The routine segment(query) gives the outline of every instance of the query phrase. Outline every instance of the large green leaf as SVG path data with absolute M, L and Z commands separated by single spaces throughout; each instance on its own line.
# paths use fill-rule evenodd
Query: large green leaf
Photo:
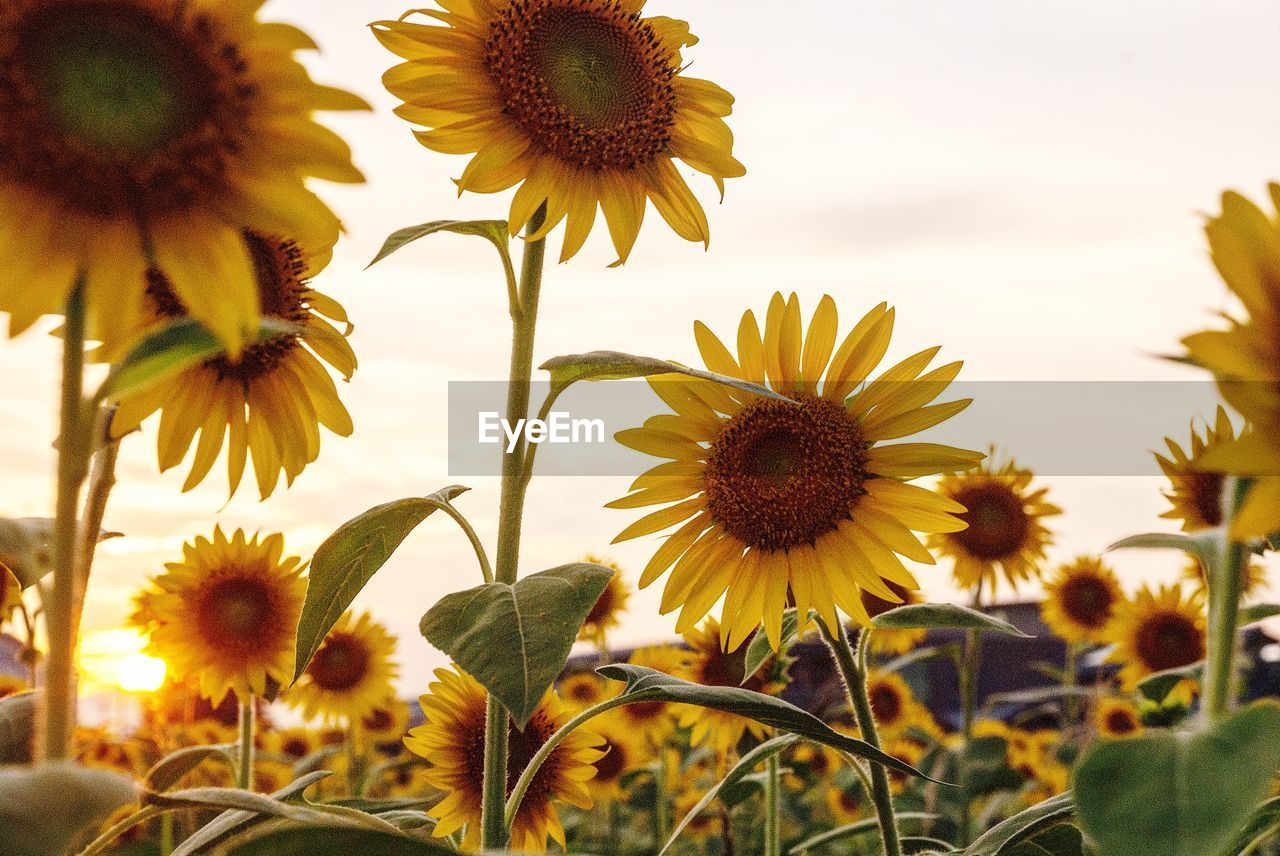
M 491 242 L 497 248 L 505 263 L 509 264 L 509 248 L 508 225 L 506 221 L 494 220 L 470 221 L 440 220 L 404 228 L 392 233 L 385 241 L 382 247 L 366 268 L 372 266 L 410 243 L 427 236 L 442 232 L 483 237 Z
M 858 739 L 837 732 L 813 715 L 781 699 L 737 687 L 725 686 L 704 686 L 645 667 L 629 664 L 614 664 L 598 668 L 596 672 L 610 679 L 627 682 L 622 695 L 631 703 L 654 701 L 696 705 L 739 715 L 772 727 L 867 759 L 906 774 L 934 780 L 907 764 Z
M 35 721 L 37 692 L 23 692 L 0 699 L 0 764 L 17 764 L 31 762 Z
M 0 852 L 7 856 L 63 856 L 77 840 L 116 809 L 134 802 L 138 794 L 133 781 L 117 773 L 81 767 L 65 762 L 57 762 L 31 767 L 0 768 Z
M 581 625 L 614 574 L 613 569 L 590 563 L 573 563 L 527 576 L 512 584 L 496 582 L 442 597 L 423 617 L 420 627 L 423 636 L 482 684 L 505 706 L 521 729 L 564 666 Z
M 374 574 L 391 556 L 411 531 L 433 513 L 445 507 L 468 488 L 454 484 L 428 496 L 402 499 L 374 507 L 343 524 L 319 546 L 311 562 L 305 599 L 299 623 L 296 643 L 295 682 L 323 643 L 326 635 Z
M 1024 638 L 1032 638 L 1009 623 L 974 609 L 954 604 L 940 603 L 941 604 L 925 603 L 900 606 L 889 610 L 873 618 L 872 622 L 875 627 L 897 629 L 968 629 L 993 631 Z
M 794 735 L 788 734 L 765 741 L 746 753 L 728 772 L 725 776 L 712 786 L 675 827 L 668 839 L 656 856 L 664 856 L 680 837 L 684 830 L 723 790 L 731 787 L 749 774 L 754 767 L 794 744 L 798 738 Z
M 100 400 L 116 401 L 142 391 L 154 384 L 225 352 L 225 344 L 201 323 L 188 317 L 170 322 L 147 335 L 126 354 L 112 369 L 97 394 Z M 293 323 L 271 318 L 262 318 L 254 341 L 260 342 L 296 333 L 298 328 Z
M 226 851 L 227 856 L 333 856 L 337 854 L 359 854 L 363 856 L 455 856 L 455 851 L 445 845 L 373 830 L 327 827 L 315 827 L 278 829 L 229 846 Z
M 551 373 L 550 393 L 553 398 L 574 382 L 628 379 L 676 373 L 711 381 L 765 397 L 786 400 L 783 396 L 761 385 L 659 359 L 611 351 L 595 351 L 587 353 L 555 357 L 543 363 L 540 368 Z
M 976 839 L 964 852 L 965 856 L 1007 856 L 1010 850 L 1020 843 L 1034 838 L 1046 830 L 1072 817 L 1075 811 L 1072 794 L 1068 792 L 1041 802 L 1001 822 Z
M 1188 735 L 1154 731 L 1134 738 L 1100 742 L 1085 754 L 1076 771 L 1075 796 L 1082 827 L 1102 856 L 1204 856 L 1215 853 L 1232 841 L 1249 820 L 1255 806 L 1263 799 L 1280 764 L 1280 703 L 1264 702 L 1255 704 L 1206 729 Z

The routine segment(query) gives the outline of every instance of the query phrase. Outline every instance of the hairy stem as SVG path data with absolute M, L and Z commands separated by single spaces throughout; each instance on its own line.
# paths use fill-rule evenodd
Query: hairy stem
M 255 700 L 253 694 L 247 694 L 239 699 L 238 738 L 238 758 L 236 768 L 236 787 L 243 789 L 251 789 L 253 780 L 255 716 Z
M 1246 545 L 1231 538 L 1229 531 L 1250 486 L 1247 479 L 1233 479 L 1228 482 L 1225 492 L 1224 525 L 1225 532 L 1219 567 L 1209 574 L 1209 608 L 1204 675 L 1204 715 L 1209 722 L 1219 721 L 1229 713 L 1235 701 L 1237 634 L 1243 575 L 1248 558 Z
M 772 754 L 767 761 L 765 787 L 765 817 L 764 822 L 765 856 L 781 856 L 780 817 L 780 780 L 777 754 Z

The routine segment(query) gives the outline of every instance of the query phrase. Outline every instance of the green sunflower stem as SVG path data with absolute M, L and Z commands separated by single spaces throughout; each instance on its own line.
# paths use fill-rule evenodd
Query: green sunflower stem
M 832 652 L 845 686 L 847 699 L 853 712 L 863 740 L 877 749 L 881 746 L 867 691 L 867 676 L 865 632 L 859 631 L 857 649 L 853 648 L 842 624 L 833 629 L 819 618 L 818 623 L 825 641 Z M 872 797 L 880 830 L 884 856 L 903 856 L 887 773 L 883 765 L 871 763 Z
M 963 749 L 959 766 L 959 773 L 962 783 L 965 778 L 964 761 L 973 736 L 973 728 L 977 703 L 977 687 L 980 670 L 981 636 L 978 630 L 967 630 L 965 636 L 962 658 L 958 666 L 959 691 L 961 696 Z M 962 787 L 959 824 L 960 844 L 965 847 L 971 842 L 972 822 L 971 816 L 972 804 L 971 795 Z M 981 611 L 983 583 L 980 579 L 973 593 L 972 607 Z
M 780 776 L 777 755 L 773 753 L 767 760 L 765 787 L 765 817 L 764 822 L 765 856 L 781 856 L 780 809 Z
M 68 300 L 63 331 L 63 349 L 54 544 L 54 571 L 49 596 L 43 605 L 49 644 L 45 670 L 44 704 L 39 756 L 44 761 L 64 760 L 69 756 L 74 722 L 76 622 L 74 617 L 77 582 L 79 500 L 92 452 L 83 393 L 85 329 L 86 325 L 83 282 L 78 282 Z
M 534 340 L 545 253 L 545 239 L 525 243 L 518 289 L 510 306 L 513 334 L 505 416 L 509 424 L 528 417 L 530 384 L 532 379 Z M 481 822 L 481 847 L 502 848 L 507 843 L 509 823 L 505 816 L 508 751 L 508 714 L 497 699 L 490 696 L 487 704 Z M 510 452 L 504 453 L 494 576 L 498 582 L 516 583 L 523 509 L 528 480 L 525 473 L 528 448 L 522 441 Z M 545 221 L 546 207 L 544 202 L 527 223 L 526 234 L 535 233 Z
M 255 723 L 255 700 L 253 694 L 247 694 L 239 699 L 238 738 L 238 758 L 236 766 L 236 787 L 243 789 L 251 789 L 253 778 Z
M 1231 526 L 1249 490 L 1249 479 L 1229 479 L 1225 490 L 1224 529 L 1221 558 L 1216 572 L 1208 574 L 1209 608 L 1204 676 L 1204 693 L 1203 714 L 1208 722 L 1217 722 L 1229 713 L 1235 701 L 1237 637 L 1239 618 L 1239 605 L 1248 553 L 1246 545 L 1229 537 Z

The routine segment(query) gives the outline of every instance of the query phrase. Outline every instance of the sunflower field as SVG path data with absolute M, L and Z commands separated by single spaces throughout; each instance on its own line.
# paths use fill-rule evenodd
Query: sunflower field
M 643 264 L 642 230 L 710 247 L 706 199 L 751 182 L 734 151 L 735 96 L 703 73 L 691 24 L 647 10 L 645 0 L 439 0 L 369 24 L 365 41 L 382 65 L 344 72 L 377 79 L 396 105 L 378 133 L 417 141 L 416 157 L 454 163 L 458 196 L 503 195 L 493 219 L 433 219 L 392 232 L 368 265 L 430 265 L 432 249 L 452 241 L 489 265 L 474 291 L 505 289 L 507 316 L 465 319 L 444 294 L 423 330 L 474 322 L 494 338 L 460 343 L 509 361 L 490 458 L 495 508 L 485 510 L 464 485 L 415 485 L 421 459 L 445 456 L 445 438 L 417 434 L 406 450 L 379 449 L 384 484 L 403 485 L 366 510 L 335 494 L 310 517 L 324 535 L 275 531 L 269 511 L 321 469 L 321 451 L 354 435 L 363 414 L 408 422 L 414 377 L 395 401 L 356 398 L 359 337 L 324 273 L 350 229 L 324 197 L 366 180 L 331 113 L 371 109 L 364 98 L 329 82 L 311 34 L 268 16 L 261 0 L 0 0 L 0 312 L 9 332 L 0 359 L 45 332 L 53 344 L 57 435 L 19 438 L 24 401 L 7 401 L 6 460 L 52 446 L 51 505 L 43 515 L 0 517 L 0 856 L 436 856 L 455 853 L 638 856 L 1280 856 L 1280 686 L 1267 565 L 1280 543 L 1280 183 L 1264 198 L 1227 191 L 1202 219 L 1208 254 L 1226 292 L 1219 313 L 1167 304 L 1184 331 L 1175 352 L 1147 357 L 1195 374 L 1216 399 L 1205 413 L 1192 401 L 1146 462 L 1161 477 L 1160 518 L 1070 555 L 1053 550 L 1074 523 L 1056 482 L 1002 437 L 949 432 L 982 402 L 958 381 L 963 364 L 900 319 L 888 293 L 831 295 L 789 282 L 730 307 L 736 327 L 693 322 L 693 366 L 659 353 L 598 349 L 647 296 L 614 290 L 606 312 L 575 308 L 576 353 L 534 356 L 538 321 L 569 323 L 539 303 L 596 243 L 620 266 Z M 559 406 L 584 389 L 628 389 L 643 402 L 608 438 L 634 467 L 622 492 L 580 478 L 572 501 L 612 514 L 608 532 L 560 508 L 571 550 L 551 569 L 528 568 L 530 483 L 555 463 L 539 451 Z M 114 609 L 93 568 L 134 536 L 114 530 L 111 498 L 135 490 L 159 520 L 175 500 L 149 460 L 190 490 L 256 494 L 258 517 L 232 525 L 214 503 L 200 525 L 158 539 L 166 560 L 134 568 L 118 638 L 132 639 L 108 710 L 89 702 L 98 613 Z M 467 546 L 399 581 L 392 607 L 410 607 L 422 638 L 396 633 L 370 592 L 396 553 L 426 534 Z M 1138 578 L 1123 565 L 1132 555 L 1172 557 L 1177 579 Z M 662 616 L 663 637 L 639 645 L 627 628 Z M 148 471 L 119 465 L 121 448 L 148 445 Z M 394 346 L 433 360 L 434 333 Z M 419 193 L 408 175 L 400 187 L 367 188 L 390 199 Z M 423 598 L 424 575 L 446 580 L 447 594 Z M 611 541 L 630 561 L 592 551 Z

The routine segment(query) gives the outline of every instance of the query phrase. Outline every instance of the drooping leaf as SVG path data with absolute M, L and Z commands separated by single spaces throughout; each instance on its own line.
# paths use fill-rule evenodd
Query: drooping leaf
M 562 669 L 581 625 L 614 574 L 613 569 L 590 563 L 573 563 L 527 576 L 512 584 L 496 582 L 442 597 L 424 616 L 419 627 L 424 637 L 448 656 L 503 703 L 521 729 Z
M 32 759 L 32 748 L 35 724 L 37 692 L 23 692 L 0 698 L 0 764 L 20 764 L 29 763 Z
M 873 817 L 824 831 L 791 846 L 788 850 L 788 856 L 802 856 L 810 851 L 817 851 L 824 845 L 860 835 L 878 831 L 878 820 Z M 902 829 L 932 823 L 940 819 L 938 814 L 916 812 L 897 812 L 896 817 Z
M 444 845 L 409 837 L 371 830 L 319 826 L 302 828 L 277 829 L 230 846 L 226 852 L 228 856 L 332 856 L 336 854 L 359 854 L 363 856 L 455 856 L 455 851 Z
M 1213 529 L 1193 534 L 1179 533 L 1144 533 L 1120 539 L 1109 546 L 1108 551 L 1120 549 L 1171 549 L 1183 551 L 1198 558 L 1203 568 L 1210 572 L 1216 565 L 1220 551 L 1219 544 L 1221 537 L 1219 530 Z
M 9 568 L 25 590 L 53 571 L 53 556 L 52 543 L 55 521 L 51 518 L 0 518 L 0 563 Z M 117 536 L 121 533 L 100 530 L 99 541 Z
M 231 811 L 243 811 L 305 823 L 325 822 L 325 815 L 309 806 L 294 802 L 288 802 L 266 795 L 234 788 L 214 787 L 203 787 L 166 792 L 148 792 L 143 798 L 144 803 L 167 809 L 197 809 Z
M 326 635 L 374 574 L 391 556 L 411 531 L 433 513 L 443 508 L 469 488 L 453 484 L 428 496 L 402 499 L 374 507 L 343 524 L 319 546 L 310 564 L 307 590 L 299 623 L 296 643 L 295 682 L 322 644 Z
M 1188 665 L 1158 672 L 1144 678 L 1137 684 L 1137 688 L 1144 697 L 1157 703 L 1162 703 L 1178 684 L 1186 680 L 1200 681 L 1202 676 L 1204 664 L 1202 660 Z
M 261 821 L 266 816 L 254 810 L 226 810 L 199 829 L 175 848 L 171 856 L 199 856 L 209 852 L 208 848 L 231 835 Z M 294 800 L 314 783 L 332 775 L 332 771 L 317 771 L 298 778 L 271 794 L 270 798 L 283 802 Z
M 366 267 L 370 267 L 410 243 L 427 236 L 442 232 L 483 237 L 491 242 L 505 259 L 509 260 L 509 248 L 508 225 L 506 221 L 494 220 L 470 221 L 442 220 L 404 228 L 392 233 L 385 241 L 379 252 Z
M 1270 782 L 1280 764 L 1280 703 L 1259 702 L 1201 731 L 1187 735 L 1164 732 L 1149 732 L 1137 737 L 1098 743 L 1085 754 L 1075 773 L 1075 798 L 1082 828 L 1102 856 L 1203 856 L 1221 851 L 1249 821 L 1255 807 L 1268 792 Z
M 889 610 L 873 618 L 872 622 L 875 627 L 898 629 L 964 629 L 987 630 L 1023 638 L 1032 638 L 1009 623 L 974 609 L 954 604 L 936 604 L 927 603 L 903 605 Z
M 142 391 L 159 382 L 225 352 L 225 344 L 201 323 L 192 319 L 184 318 L 172 321 L 150 333 L 137 344 L 114 366 L 98 392 L 99 400 L 117 401 Z M 255 337 L 250 342 L 261 342 L 298 332 L 296 325 L 285 321 L 263 317 Z
M 104 820 L 113 811 L 136 800 L 138 792 L 130 778 L 109 771 L 82 767 L 66 762 L 54 762 L 31 767 L 0 768 L 0 852 L 8 856 L 63 856 L 75 841 Z
M 675 827 L 670 836 L 657 855 L 662 856 L 674 845 L 688 825 L 694 821 L 698 815 L 710 805 L 721 792 L 739 782 L 758 765 L 792 745 L 799 739 L 796 735 L 790 734 L 770 739 L 752 749 L 739 760 L 722 779 L 712 786 Z
M 555 357 L 543 363 L 540 368 L 551 373 L 550 393 L 553 397 L 575 382 L 628 379 L 676 373 L 711 381 L 763 397 L 786 400 L 783 396 L 761 385 L 659 359 L 611 351 L 595 351 L 587 353 Z
M 225 745 L 186 746 L 168 754 L 154 765 L 145 776 L 143 781 L 148 790 L 156 792 L 164 792 L 207 760 L 217 759 L 231 764 L 233 759 L 231 748 Z
M 1256 604 L 1248 606 L 1241 607 L 1239 615 L 1239 626 L 1242 627 L 1262 621 L 1280 614 L 1280 604 Z
M 770 658 L 775 656 L 775 652 L 769 642 L 766 634 L 757 632 L 752 637 L 744 657 L 744 671 L 743 684 L 750 680 Z M 797 609 L 791 606 L 784 611 L 782 623 L 780 644 L 776 656 L 782 656 L 796 640 L 798 631 Z M 814 614 L 810 609 L 810 615 Z
M 1008 850 L 1019 843 L 1033 838 L 1045 830 L 1070 818 L 1076 812 L 1072 794 L 1068 792 L 1041 802 L 1001 822 L 976 839 L 964 852 L 964 856 L 1005 856 Z
M 836 732 L 815 716 L 781 699 L 737 687 L 701 685 L 648 668 L 630 664 L 614 664 L 598 668 L 596 672 L 610 679 L 627 682 L 622 695 L 633 702 L 656 701 L 696 705 L 739 715 L 761 723 L 864 758 L 906 774 L 936 781 L 907 764 L 858 739 Z

